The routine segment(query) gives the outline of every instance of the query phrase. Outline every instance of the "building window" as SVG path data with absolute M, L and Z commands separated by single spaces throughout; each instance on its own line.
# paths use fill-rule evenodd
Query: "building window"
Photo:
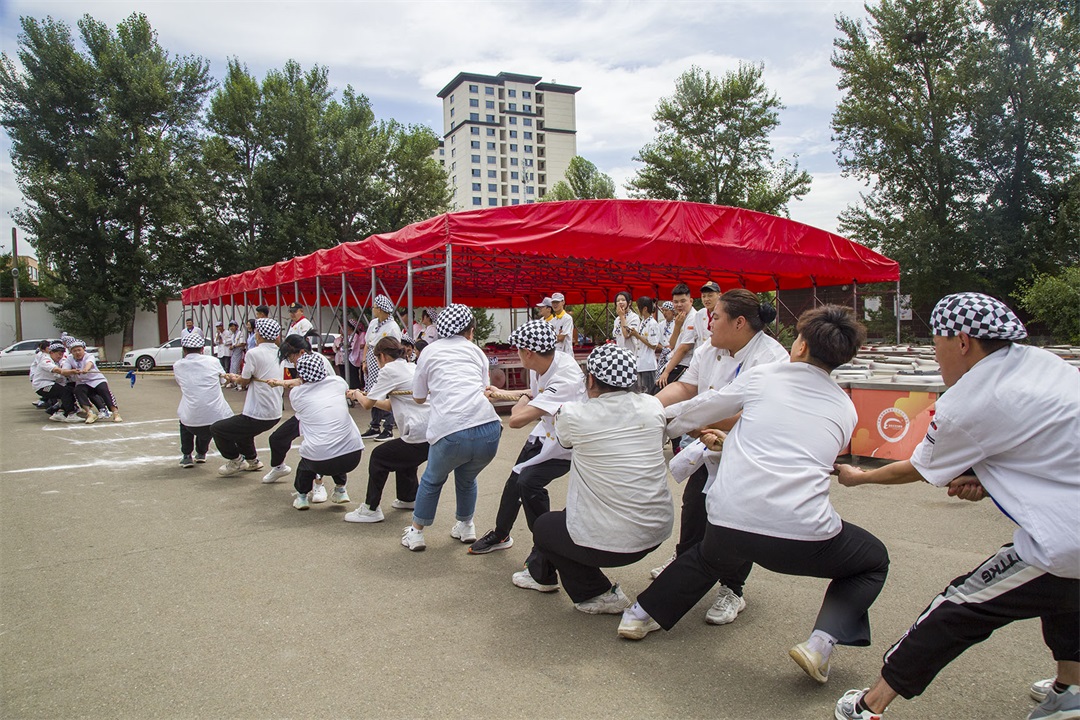
M 533 122 L 531 118 L 524 118 L 523 120 L 523 124 L 527 126 L 532 126 Z
M 485 86 L 485 94 L 488 95 L 493 95 L 495 94 L 494 89 L 494 87 L 489 86 Z
M 493 197 L 488 199 L 488 205 L 491 206 L 497 206 L 498 204 L 498 199 Z
M 487 149 L 493 151 L 496 149 L 495 144 L 494 142 L 487 142 Z
M 516 198 L 512 199 L 511 200 L 511 205 L 518 205 L 520 204 L 520 200 Z
M 519 185 L 514 184 L 516 185 L 511 185 L 510 190 L 511 192 L 515 194 L 519 192 Z
M 495 122 L 495 117 L 493 114 L 489 114 L 485 116 L 486 120 L 486 122 L 493 123 Z
M 482 205 L 481 198 L 477 196 L 473 196 L 472 201 L 473 206 L 478 206 Z
M 512 116 L 510 117 L 509 118 L 509 124 L 517 124 L 517 118 Z
M 457 182 L 456 175 L 454 176 L 452 176 L 452 184 L 456 186 Z
M 496 133 L 494 128 L 487 128 L 486 135 L 489 136 L 495 136 Z
M 531 140 L 533 139 L 533 135 L 531 131 L 524 131 L 523 134 L 523 138 L 526 140 Z
M 523 99 L 531 99 L 532 95 L 533 94 L 529 91 L 523 91 L 522 94 Z
M 532 109 L 531 105 L 527 104 L 523 105 L 523 111 L 527 113 L 531 113 Z
M 493 179 L 497 178 L 497 174 L 496 170 L 488 170 L 488 172 L 487 177 Z
M 469 87 L 469 92 L 472 93 L 477 93 L 478 91 L 478 86 L 474 84 L 470 84 Z
M 493 156 L 487 156 L 487 164 L 495 164 L 497 159 Z
M 514 157 L 510 157 L 510 165 L 515 166 L 519 165 L 518 164 L 518 158 Z
M 480 141 L 475 141 L 475 140 L 470 142 L 470 147 L 473 149 L 479 149 L 480 147 Z
M 450 117 L 454 117 L 455 115 L 455 108 L 451 107 L 450 112 Z
M 477 127 L 471 127 L 470 130 L 470 134 L 476 135 L 480 134 L 480 129 Z
M 487 187 L 489 192 L 497 192 L 497 184 L 489 183 Z
M 524 165 L 527 167 L 532 167 L 533 165 L 533 160 L 528 158 L 524 160 Z
M 516 112 L 517 108 L 517 104 L 515 103 L 509 103 L 508 106 L 508 110 L 512 112 Z
M 469 102 L 469 106 L 472 107 L 479 107 L 479 100 L 475 98 L 470 98 Z
M 510 136 L 512 139 L 518 137 L 518 131 L 514 130 L 510 130 Z
M 524 152 L 530 155 L 533 151 L 533 146 L 529 145 L 525 145 L 524 148 Z
M 454 96 L 452 93 L 449 97 L 449 100 L 451 104 L 454 102 Z
M 477 113 L 470 113 L 469 118 L 472 121 L 478 121 L 479 119 L 479 114 Z
M 534 187 L 532 186 L 526 186 L 525 189 L 525 194 L 530 195 L 534 194 Z
M 519 179 L 519 172 L 513 170 L 510 174 L 510 179 L 515 180 Z
M 485 101 L 485 108 L 488 109 L 494 109 L 495 105 L 494 101 L 488 100 L 489 101 Z
M 481 191 L 481 183 L 474 182 L 473 184 L 472 182 L 472 191 L 477 192 Z
M 518 92 L 514 89 L 508 89 L 507 93 L 509 97 L 516 97 L 516 92 Z
M 510 143 L 509 148 L 511 152 L 517 152 L 518 148 L 518 144 L 511 144 Z
M 475 163 L 479 163 L 480 161 L 480 155 L 476 154 L 474 154 L 470 156 L 471 162 Z
M 476 168 L 477 169 L 472 169 L 471 172 L 472 177 L 480 177 L 481 173 L 480 169 Z
M 456 149 L 452 149 L 451 153 L 451 157 L 454 157 L 456 154 Z M 440 150 L 440 154 L 442 154 L 442 150 Z

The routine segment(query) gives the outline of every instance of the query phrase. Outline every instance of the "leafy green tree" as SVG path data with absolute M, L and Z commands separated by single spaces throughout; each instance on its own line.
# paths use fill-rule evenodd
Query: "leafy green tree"
M 1074 344 L 1080 343 L 1080 266 L 1072 266 L 1057 275 L 1042 274 L 1030 282 L 1022 282 L 1014 296 L 1018 299 L 1022 308 L 1033 315 L 1036 320 L 1046 325 L 1053 335 L 1061 341 Z
M 12 273 L 12 253 L 0 254 L 0 297 L 8 298 L 14 296 L 14 279 Z M 30 281 L 29 264 L 21 257 L 18 264 L 19 270 L 19 291 L 20 297 L 43 297 L 39 285 Z
M 615 185 L 611 177 L 599 171 L 595 164 L 580 156 L 574 156 L 570 161 L 564 180 L 557 181 L 545 195 L 541 201 L 558 201 L 582 199 L 615 198 Z
M 77 23 L 84 51 L 78 48 L 67 25 L 48 19 L 22 18 L 17 64 L 5 54 L 0 64 L 0 121 L 9 133 L 16 176 L 29 205 L 14 212 L 15 221 L 31 236 L 41 262 L 55 268 L 66 291 L 58 310 L 65 323 L 96 339 L 122 328 L 125 348 L 132 345 L 134 314 L 138 307 L 149 309 L 178 289 L 166 270 L 175 239 L 190 222 L 198 122 L 202 103 L 212 84 L 205 60 L 189 57 L 173 58 L 161 47 L 145 16 L 133 14 L 113 31 L 87 15 Z
M 495 321 L 493 316 L 484 308 L 476 306 L 473 310 L 475 325 L 473 336 L 473 340 L 476 345 L 483 347 L 495 330 Z
M 778 97 L 769 91 L 762 80 L 763 65 L 741 64 L 738 69 L 718 78 L 696 66 L 678 77 L 674 96 L 661 99 L 653 116 L 657 124 L 658 137 L 644 147 L 634 159 L 645 165 L 627 185 L 634 197 L 690 201 L 747 208 L 763 212 L 786 215 L 789 202 L 806 194 L 810 190 L 811 176 L 799 170 L 797 160 L 776 160 L 768 137 L 779 125 L 779 110 L 784 109 Z

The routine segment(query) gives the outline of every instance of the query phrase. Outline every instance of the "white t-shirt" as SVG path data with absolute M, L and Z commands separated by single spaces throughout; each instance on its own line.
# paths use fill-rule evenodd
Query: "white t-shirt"
M 679 363 L 681 367 L 690 365 L 692 357 L 700 346 L 708 346 L 711 339 L 711 332 L 709 328 L 709 311 L 704 308 L 697 310 L 691 310 L 687 315 L 680 333 L 676 347 L 686 344 L 693 347 L 685 354 Z
M 363 449 L 363 440 L 350 414 L 345 396 L 348 386 L 344 379 L 333 375 L 314 383 L 305 383 L 290 390 L 290 402 L 299 421 L 302 439 L 299 449 L 300 455 L 303 459 L 318 461 L 330 460 Z
M 584 402 L 587 398 L 584 374 L 572 355 L 555 351 L 551 364 L 546 372 L 539 376 L 535 371 L 529 371 L 531 399 L 528 404 L 545 412 L 533 427 L 529 437 L 543 443 L 540 452 L 526 461 L 513 466 L 512 472 L 519 473 L 524 468 L 554 459 L 569 459 L 572 453 L 557 441 L 555 429 L 554 416 L 563 404 L 569 402 Z
M 283 387 L 271 387 L 264 382 L 252 381 L 249 385 L 242 414 L 254 419 L 267 420 L 279 420 L 282 414 Z M 247 352 L 241 377 L 248 379 L 266 380 L 283 378 L 283 367 L 278 358 L 278 348 L 273 342 L 263 342 Z
M 180 386 L 182 395 L 177 411 L 180 422 L 189 427 L 203 427 L 232 416 L 233 412 L 224 397 L 222 392 L 219 378 L 222 371 L 221 364 L 210 356 L 200 353 L 193 353 L 183 357 L 175 362 L 173 368 L 175 382 Z
M 306 336 L 309 331 L 313 329 L 313 324 L 308 318 L 303 317 L 295 322 L 291 323 L 285 335 L 285 336 L 294 335 Z
M 413 388 L 414 398 L 425 398 L 431 409 L 427 432 L 427 441 L 432 444 L 452 433 L 498 420 L 498 415 L 489 400 L 483 394 L 490 382 L 487 358 L 479 348 L 463 336 L 456 335 L 444 338 L 424 349 L 418 360 Z
M 98 369 L 95 362 L 89 354 L 84 354 L 81 362 L 76 361 L 72 355 L 68 354 L 63 358 L 61 368 L 71 370 L 75 370 L 78 372 L 73 377 L 76 384 L 86 385 L 90 387 L 96 387 L 106 381 L 105 377 Z
M 425 341 L 429 344 L 437 340 L 438 338 L 438 333 L 435 324 L 431 324 L 424 327 L 422 336 Z
M 830 476 L 835 460 L 850 438 L 858 418 L 853 403 L 825 371 L 807 363 L 770 363 L 745 372 L 724 388 L 705 392 L 685 402 L 667 407 L 667 415 L 674 418 L 668 427 L 668 435 L 676 435 L 742 413 L 734 427 L 727 435 L 715 480 L 707 490 L 706 505 L 710 524 L 785 539 L 812 541 L 828 539 L 841 532 L 841 520 L 829 501 Z
M 673 503 L 668 487 L 664 451 L 664 410 L 659 400 L 649 395 L 619 391 L 581 402 L 564 404 L 554 420 L 560 444 L 573 448 L 566 504 L 567 532 L 577 545 L 606 551 L 624 553 L 636 552 L 659 545 L 671 535 L 674 519 Z
M 617 314 L 613 324 L 612 336 L 619 347 L 626 349 L 637 355 L 638 348 L 640 344 L 633 336 L 624 338 L 620 319 Z M 641 317 L 628 308 L 626 315 L 626 325 L 628 328 L 640 331 L 641 323 Z
M 202 335 L 202 331 L 200 327 L 196 325 L 192 327 L 192 329 L 183 328 L 180 337 L 182 338 L 186 337 L 190 334 L 195 333 Z
M 648 346 L 639 340 L 636 344 L 637 372 L 654 371 L 658 368 L 656 350 Z M 654 317 L 650 316 L 643 319 L 639 332 L 653 346 L 659 344 L 661 336 L 660 328 Z
M 367 391 L 368 398 L 376 401 L 389 398 L 395 419 L 399 429 L 401 439 L 406 443 L 417 444 L 425 442 L 431 407 L 427 404 L 417 404 L 411 396 L 397 395 L 390 395 L 391 391 L 407 390 L 412 391 L 417 366 L 402 359 L 396 359 L 382 367 L 375 385 Z
M 572 316 L 564 310 L 561 315 L 552 315 L 547 320 L 552 326 L 557 335 L 566 335 L 562 341 L 557 341 L 555 350 L 573 355 L 574 327 L 574 321 Z
M 231 354 L 231 347 L 233 340 L 233 333 L 226 330 L 216 335 L 215 353 L 218 358 L 229 357 Z
M 36 362 L 31 371 L 30 378 L 33 389 L 38 390 L 44 389 L 54 384 L 66 385 L 66 379 L 60 374 L 53 372 L 54 369 L 59 369 L 59 366 L 48 353 L 42 353 L 42 355 Z
M 971 467 L 984 488 L 1001 510 L 1018 525 L 1013 536 L 1014 547 L 1022 560 L 1053 575 L 1070 578 L 1080 578 L 1080 372 L 1056 356 L 1038 348 L 1013 344 L 980 360 L 937 400 L 933 420 L 924 440 L 916 447 L 910 461 L 928 483 L 941 487 Z

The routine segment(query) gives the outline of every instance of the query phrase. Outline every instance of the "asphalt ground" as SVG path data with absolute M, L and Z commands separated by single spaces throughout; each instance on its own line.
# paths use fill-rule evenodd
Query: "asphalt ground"
M 410 513 L 390 509 L 392 478 L 383 504 L 388 520 L 375 526 L 344 523 L 341 517 L 363 500 L 367 459 L 350 479 L 352 505 L 321 504 L 304 513 L 291 508 L 291 482 L 263 486 L 260 472 L 218 479 L 219 457 L 189 470 L 178 468 L 177 388 L 169 375 L 150 372 L 131 389 L 119 374 L 109 378 L 126 422 L 88 426 L 51 423 L 32 404 L 26 377 L 0 377 L 0 715 L 4 718 L 711 718 L 831 718 L 837 696 L 875 680 L 882 654 L 951 579 L 968 571 L 1011 537 L 1011 524 L 990 504 L 956 501 L 927 486 L 844 488 L 834 485 L 833 502 L 844 518 L 876 533 L 890 549 L 892 564 L 887 586 L 871 610 L 874 638 L 871 648 L 839 648 L 826 687 L 811 681 L 787 656 L 788 649 L 810 633 L 826 582 L 753 570 L 746 590 L 747 608 L 733 624 L 716 628 L 703 623 L 711 594 L 674 629 L 635 643 L 617 638 L 618 616 L 591 616 L 575 611 L 563 592 L 546 595 L 514 587 L 509 580 L 528 554 L 531 537 L 520 516 L 511 550 L 473 557 L 448 533 L 453 521 L 453 491 L 445 492 L 424 553 L 408 553 L 398 542 Z M 952 663 L 921 698 L 894 703 L 889 719 L 1024 718 L 1034 705 L 1027 695 L 1028 684 L 1054 672 L 1036 620 L 1012 624 Z M 504 480 L 528 431 L 505 429 L 498 458 L 481 475 L 476 524 L 481 533 L 491 527 Z M 648 585 L 648 571 L 671 555 L 674 537 L 640 563 L 608 573 L 633 597 Z M 551 485 L 553 507 L 564 507 L 566 480 Z M 244 395 L 229 391 L 225 396 L 239 412 Z M 264 434 L 257 442 L 264 462 L 269 455 Z M 353 414 L 364 428 L 368 413 L 356 409 Z

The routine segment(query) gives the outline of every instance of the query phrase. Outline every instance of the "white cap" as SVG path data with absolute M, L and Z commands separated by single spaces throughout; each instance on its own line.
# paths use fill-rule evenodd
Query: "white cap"
M 565 297 L 562 293 L 555 293 L 550 297 L 551 301 L 565 302 Z
M 552 303 L 553 299 L 552 297 L 545 297 L 541 302 L 536 304 L 536 307 L 552 307 Z

